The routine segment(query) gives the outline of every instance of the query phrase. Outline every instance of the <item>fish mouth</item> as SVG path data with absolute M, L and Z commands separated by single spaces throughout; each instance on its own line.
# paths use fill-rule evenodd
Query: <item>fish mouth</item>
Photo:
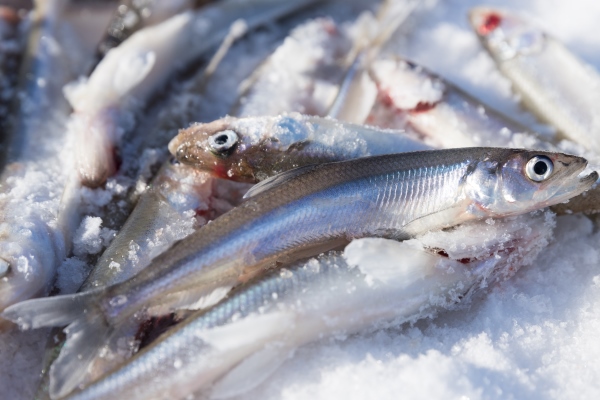
M 593 171 L 587 175 L 580 177 L 574 182 L 570 180 L 565 180 L 565 183 L 559 186 L 554 194 L 547 202 L 546 206 L 562 203 L 590 189 L 598 181 L 599 175 L 597 171 Z M 573 172 L 573 175 L 577 174 L 584 170 L 587 163 L 586 163 L 577 169 L 579 170 Z
M 475 7 L 470 10 L 468 17 L 471 24 L 477 34 L 484 37 L 488 35 L 501 25 L 504 18 L 504 13 L 499 10 L 487 7 Z

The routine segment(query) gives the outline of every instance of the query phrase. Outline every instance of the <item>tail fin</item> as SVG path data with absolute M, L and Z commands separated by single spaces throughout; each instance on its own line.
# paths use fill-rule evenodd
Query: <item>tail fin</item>
M 96 290 L 70 295 L 28 300 L 13 305 L 5 309 L 1 316 L 17 324 L 23 329 L 33 329 L 45 327 L 58 327 L 67 325 L 85 315 L 89 312 L 88 308 L 94 308 L 95 300 L 102 294 L 103 289 L 96 289 Z
M 26 329 L 68 325 L 65 331 L 68 337 L 58 359 L 51 365 L 49 392 L 51 398 L 62 398 L 68 394 L 77 387 L 88 383 L 97 377 L 100 370 L 112 369 L 115 363 L 120 363 L 124 357 L 107 357 L 105 349 L 111 352 L 118 348 L 118 343 L 123 336 L 131 335 L 137 328 L 137 321 L 132 320 L 117 328 L 110 325 L 97 305 L 104 291 L 104 287 L 91 291 L 70 295 L 30 300 L 16 304 L 8 308 L 2 313 L 2 317 L 19 324 L 21 328 Z

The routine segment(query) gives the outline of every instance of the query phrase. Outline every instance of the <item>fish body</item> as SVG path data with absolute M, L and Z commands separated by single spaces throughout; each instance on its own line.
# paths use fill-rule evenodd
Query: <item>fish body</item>
M 507 11 L 484 7 L 472 9 L 470 16 L 471 24 L 485 47 L 497 64 L 499 69 L 511 82 L 515 91 L 519 93 L 524 104 L 543 121 L 552 125 L 565 137 L 596 153 L 600 153 L 600 137 L 596 134 L 600 127 L 600 90 L 600 75 L 591 67 L 579 59 L 559 42 L 525 19 Z
M 278 175 L 253 187 L 242 204 L 174 245 L 166 252 L 156 257 L 148 267 L 127 281 L 112 286 L 74 295 L 27 301 L 6 309 L 2 316 L 28 328 L 67 325 L 68 340 L 64 347 L 61 364 L 55 363 L 57 373 L 51 395 L 59 397 L 67 394 L 62 387 L 74 383 L 73 371 L 85 370 L 87 362 L 105 345 L 111 346 L 122 336 L 130 335 L 138 323 L 151 316 L 159 316 L 184 308 L 207 308 L 222 299 L 231 288 L 264 273 L 269 269 L 345 245 L 352 239 L 369 236 L 399 239 L 477 219 L 515 215 L 563 201 L 589 188 L 598 177 L 597 172 L 580 179 L 576 176 L 585 168 L 586 162 L 580 157 L 523 150 L 484 148 L 471 148 L 418 152 L 369 157 L 349 161 L 309 166 Z
M 259 384 L 278 368 L 300 345 L 334 334 L 344 335 L 434 316 L 439 310 L 452 309 L 478 291 L 515 273 L 521 266 L 531 263 L 549 241 L 552 230 L 544 215 L 533 217 L 528 215 L 509 221 L 497 221 L 495 225 L 477 224 L 401 243 L 383 239 L 360 239 L 348 246 L 342 256 L 332 253 L 272 274 L 237 289 L 210 310 L 197 312 L 133 358 L 125 365 L 70 398 L 80 400 L 107 399 L 117 393 L 129 399 L 179 399 L 200 391 L 218 398 L 242 394 Z M 464 246 L 463 237 L 476 237 L 479 241 L 473 246 Z
M 369 156 L 430 149 L 431 148 L 400 130 L 393 131 L 346 123 L 327 118 L 307 116 L 293 113 L 275 117 L 256 117 L 240 118 L 228 117 L 206 124 L 195 124 L 186 129 L 180 130 L 178 135 L 170 142 L 169 149 L 180 161 L 223 178 L 245 182 L 257 182 L 282 172 L 298 167 L 319 163 L 346 160 Z

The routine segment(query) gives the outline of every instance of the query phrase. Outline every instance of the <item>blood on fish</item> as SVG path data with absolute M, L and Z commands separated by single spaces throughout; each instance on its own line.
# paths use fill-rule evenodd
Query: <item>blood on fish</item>
M 494 13 L 489 13 L 486 17 L 484 22 L 479 26 L 478 30 L 480 34 L 485 35 L 486 35 L 490 33 L 496 29 L 500 24 L 502 20 L 502 19 L 498 14 Z
M 139 342 L 139 348 L 147 347 L 146 346 L 171 327 L 180 322 L 180 319 L 175 312 L 167 315 L 159 317 L 152 317 L 141 324 L 135 337 L 135 340 Z
M 416 106 L 411 110 L 409 111 L 415 113 L 426 112 L 434 108 L 436 108 L 435 107 L 437 103 L 422 102 L 418 102 Z

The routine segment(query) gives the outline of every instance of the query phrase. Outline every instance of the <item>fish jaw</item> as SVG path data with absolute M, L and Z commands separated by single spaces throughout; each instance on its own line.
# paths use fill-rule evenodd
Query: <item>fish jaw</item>
M 544 33 L 523 19 L 517 16 L 498 9 L 483 7 L 478 7 L 471 10 L 469 14 L 469 19 L 473 28 L 484 45 L 497 60 L 502 61 L 506 61 L 521 55 L 526 55 L 538 53 L 543 50 L 545 43 L 545 37 Z

